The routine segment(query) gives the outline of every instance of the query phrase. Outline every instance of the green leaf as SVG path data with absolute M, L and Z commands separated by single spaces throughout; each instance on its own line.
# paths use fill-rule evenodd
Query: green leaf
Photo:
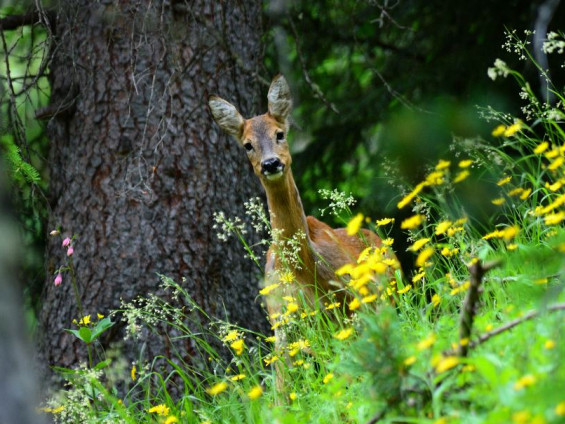
M 96 340 L 100 335 L 114 325 L 114 323 L 109 319 L 111 318 L 107 317 L 97 322 L 97 324 L 93 327 L 92 331 L 91 340 L 92 341 Z

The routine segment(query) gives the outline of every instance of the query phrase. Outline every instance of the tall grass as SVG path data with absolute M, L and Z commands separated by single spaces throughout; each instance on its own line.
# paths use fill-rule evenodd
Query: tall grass
M 565 365 L 563 270 L 565 263 L 565 160 L 563 92 L 553 87 L 558 103 L 550 104 L 538 98 L 523 77 L 498 59 L 488 75 L 495 78 L 514 76 L 525 102 L 522 120 L 484 108 L 483 115 L 494 122 L 492 140 L 453 141 L 458 160 L 437 159 L 422 182 L 409 190 L 398 203 L 399 208 L 411 208 L 415 215 L 402 222 L 365 220 L 361 214 L 349 220 L 349 230 L 358 232 L 362 224 L 375 230 L 385 241 L 381 247 L 365 249 L 358 261 L 337 271 L 348 294 L 344 303 L 329 297 L 313 307 L 297 295 L 282 299 L 284 306 L 279 317 L 270 317 L 274 326 L 284 327 L 287 342 L 277 350 L 271 335 L 258 334 L 209 317 L 194 302 L 181 285 L 162 275 L 162 288 L 170 294 L 170 303 L 154 295 L 125 305 L 112 316 L 125 322 L 130 338 L 162 321 L 174 328 L 178 338 L 189 339 L 206 364 L 187 363 L 179 350 L 174 360 L 162 358 L 127 365 L 117 357 L 62 372 L 70 385 L 49 399 L 43 408 L 58 422 L 159 423 L 294 422 L 521 423 L 556 423 L 565 421 Z M 459 195 L 464 189 L 478 183 L 490 185 L 495 196 L 475 199 L 492 205 L 496 211 L 485 224 L 467 213 Z M 389 229 L 398 224 L 411 236 L 415 271 L 402 276 L 391 253 Z M 219 215 L 218 229 L 232 232 L 244 242 L 241 222 Z M 510 32 L 508 48 L 530 58 L 526 43 Z M 188 325 L 194 312 L 209 322 L 197 332 Z M 549 53 L 565 43 L 561 35 L 552 35 L 546 47 Z M 296 284 L 291 273 L 281 273 L 279 286 Z M 256 225 L 268 225 L 268 220 L 253 206 Z M 351 204 L 335 196 L 331 203 L 348 211 Z M 276 388 L 275 367 L 284 377 L 285 389 Z M 256 259 L 258 246 L 243 245 L 249 257 Z M 280 250 L 291 259 L 295 252 L 291 243 Z M 276 294 L 275 287 L 260 289 L 265 298 Z M 79 320 L 78 328 L 95 326 Z M 170 367 L 157 366 L 164 359 Z

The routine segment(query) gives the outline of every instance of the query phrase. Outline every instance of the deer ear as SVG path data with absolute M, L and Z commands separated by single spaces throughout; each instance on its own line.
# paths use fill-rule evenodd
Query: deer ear
M 240 140 L 243 132 L 244 119 L 234 106 L 228 102 L 216 96 L 209 96 L 208 103 L 214 119 L 219 126 L 223 130 L 237 139 Z
M 285 123 L 291 111 L 292 103 L 290 89 L 286 80 L 283 75 L 278 75 L 273 79 L 268 92 L 268 108 L 269 114 L 281 123 Z

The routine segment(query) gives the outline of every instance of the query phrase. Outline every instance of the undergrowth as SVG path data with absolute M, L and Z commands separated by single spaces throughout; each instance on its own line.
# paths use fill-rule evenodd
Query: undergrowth
M 378 233 L 384 242 L 378 247 L 368 247 L 356 262 L 335 271 L 348 296 L 322 299 L 313 308 L 296 290 L 278 300 L 284 303 L 280 314 L 269 318 L 274 327 L 282 327 L 287 340 L 276 349 L 273 335 L 256 333 L 210 317 L 193 302 L 183 285 L 161 275 L 163 288 L 172 300 L 168 302 L 153 295 L 124 304 L 111 318 L 125 321 L 129 338 L 163 323 L 173 326 L 179 338 L 189 339 L 207 363 L 205 366 L 185 362 L 181 351 L 176 359 L 156 358 L 154 361 L 126 364 L 110 356 L 72 370 L 60 370 L 70 384 L 46 402 L 43 411 L 51 414 L 56 422 L 170 423 L 270 422 L 295 423 L 295 422 L 346 423 L 405 422 L 405 423 L 554 423 L 565 421 L 565 340 L 563 338 L 565 295 L 563 293 L 563 269 L 565 265 L 565 141 L 562 125 L 564 115 L 564 93 L 550 85 L 557 102 L 551 104 L 537 98 L 525 78 L 498 59 L 488 75 L 494 78 L 514 76 L 525 103 L 522 120 L 487 108 L 482 111 L 484 118 L 493 121 L 492 140 L 455 140 L 451 159 L 439 159 L 423 180 L 398 200 L 398 208 L 412 208 L 413 215 L 401 223 L 391 219 L 372 220 L 360 214 L 347 220 L 347 232 L 358 233 L 363 225 Z M 487 224 L 468 216 L 458 193 L 481 182 L 493 188 L 476 199 L 476 202 L 490 202 L 496 208 Z M 388 236 L 393 225 L 398 225 L 410 235 L 415 271 L 403 276 L 392 253 L 394 241 Z M 87 344 L 96 345 L 96 336 L 114 324 L 106 317 L 80 316 L 73 334 Z M 239 236 L 249 257 L 256 261 L 263 246 L 247 246 L 241 222 L 218 215 L 218 229 Z M 279 280 L 258 290 L 263 297 L 275 296 L 279 288 L 295 284 L 293 273 L 281 273 Z M 352 200 L 328 191 L 331 212 L 348 211 Z M 529 59 L 528 44 L 509 32 L 507 48 Z M 279 252 L 296 267 L 296 240 L 281 242 Z M 549 54 L 564 45 L 563 35 L 551 34 L 546 49 Z M 269 226 L 256 203 L 249 203 L 256 226 Z M 188 325 L 195 313 L 206 318 L 200 332 Z M 276 367 L 284 377 L 284 390 L 276 390 Z M 168 362 L 167 372 L 157 366 L 157 359 Z M 72 272 L 72 264 L 59 272 Z

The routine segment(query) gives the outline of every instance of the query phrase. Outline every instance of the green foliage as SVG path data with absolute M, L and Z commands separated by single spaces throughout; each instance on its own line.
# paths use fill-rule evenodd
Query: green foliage
M 57 394 L 44 409 L 58 422 L 172 423 L 177 422 L 300 422 L 349 423 L 365 422 L 480 423 L 560 423 L 565 415 L 565 343 L 563 339 L 565 302 L 563 271 L 565 267 L 565 143 L 560 125 L 565 99 L 561 90 L 551 87 L 560 101 L 554 106 L 536 98 L 523 77 L 503 62 L 496 61 L 497 76 L 513 75 L 526 93 L 527 108 L 523 120 L 487 109 L 484 118 L 497 122 L 489 138 L 454 139 L 450 160 L 436 158 L 427 163 L 418 183 L 406 188 L 396 207 L 413 215 L 403 221 L 366 219 L 360 214 L 348 221 L 347 230 L 356 233 L 365 224 L 383 236 L 382 246 L 367 248 L 356 261 L 336 271 L 348 293 L 342 302 L 330 296 L 310 305 L 296 286 L 292 296 L 281 297 L 281 312 L 270 318 L 273 325 L 285 331 L 278 341 L 206 315 L 181 285 L 162 275 L 162 289 L 168 300 L 153 294 L 126 304 L 116 313 L 124 323 L 129 337 L 136 338 L 166 322 L 177 339 L 185 341 L 205 361 L 185 361 L 185 351 L 175 351 L 174 358 L 142 358 L 133 367 L 117 362 L 63 371 L 71 386 Z M 390 226 L 400 227 L 410 238 L 409 254 L 414 264 L 412 272 L 402 275 L 391 252 Z M 278 281 L 260 290 L 268 302 L 279 288 L 295 285 L 293 274 L 283 273 Z M 243 223 L 217 215 L 217 227 L 243 238 Z M 347 196 L 325 193 L 335 207 L 348 210 Z M 511 48 L 526 55 L 526 45 L 512 32 L 508 38 Z M 278 245 L 286 260 L 293 261 L 293 243 Z M 267 224 L 259 208 L 252 205 L 256 223 Z M 93 335 L 79 329 L 75 335 L 84 340 L 93 340 Z M 243 244 L 247 254 L 255 259 L 254 246 Z M 490 189 L 475 193 L 477 184 Z M 477 207 L 469 206 L 472 192 Z M 284 388 L 275 382 L 282 377 Z M 474 214 L 479 209 L 489 213 Z

